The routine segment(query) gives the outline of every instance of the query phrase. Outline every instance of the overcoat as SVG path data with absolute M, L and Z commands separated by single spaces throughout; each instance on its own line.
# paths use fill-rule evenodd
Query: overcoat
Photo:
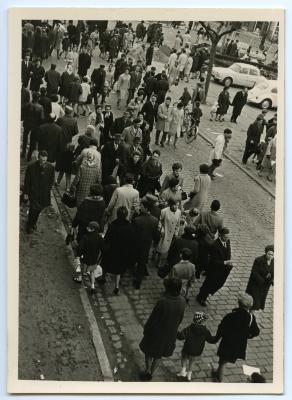
M 230 100 L 229 93 L 225 91 L 223 91 L 219 94 L 218 101 L 218 105 L 217 114 L 221 115 L 225 115 L 227 112 L 230 104 Z
M 157 247 L 157 252 L 162 253 L 162 254 L 167 253 L 170 247 L 172 241 L 174 237 L 178 235 L 180 224 L 181 211 L 178 208 L 175 212 L 171 211 L 170 207 L 165 207 L 161 212 L 159 224 L 159 229 L 161 232 L 161 237 Z
M 140 215 L 133 219 L 132 224 L 134 229 L 135 239 L 136 261 L 142 264 L 147 264 L 148 260 L 149 252 L 153 241 L 156 237 L 158 226 L 158 219 L 149 213 L 141 212 Z
M 81 165 L 73 181 L 71 186 L 70 191 L 75 192 L 76 198 L 76 203 L 78 208 L 83 201 L 90 193 L 90 187 L 94 184 L 101 182 L 101 175 L 100 170 L 97 165 L 91 166 Z
M 253 297 L 253 309 L 255 310 L 264 309 L 267 296 L 270 286 L 273 285 L 274 279 L 274 260 L 271 261 L 270 265 L 267 264 L 267 260 L 265 255 L 255 258 L 246 290 L 246 292 Z M 270 276 L 267 275 L 270 274 Z
M 156 129 L 161 131 L 168 132 L 170 127 L 170 123 L 172 112 L 172 108 L 171 106 L 167 107 L 165 103 L 158 105 L 157 120 Z
M 233 108 L 233 114 L 239 116 L 243 108 L 247 101 L 247 93 L 243 93 L 242 91 L 238 91 L 235 95 L 232 102 Z
M 184 210 L 189 210 L 193 208 L 198 208 L 201 212 L 203 208 L 207 199 L 209 191 L 211 184 L 211 179 L 209 175 L 207 174 L 200 174 L 194 178 L 194 185 L 193 192 L 197 194 L 192 198 L 186 201 L 183 206 Z
M 68 100 L 68 94 L 70 85 L 74 80 L 75 76 L 74 73 L 69 74 L 67 71 L 64 71 L 61 76 L 61 83 L 59 93 L 60 95 L 66 97 Z
M 186 303 L 181 296 L 172 296 L 167 294 L 157 302 L 144 327 L 144 335 L 140 344 L 140 348 L 146 356 L 158 359 L 162 357 L 170 357 L 175 349 L 176 339 L 178 328 L 183 319 Z
M 217 342 L 221 337 L 221 341 L 217 353 L 220 359 L 234 363 L 237 359 L 241 359 L 245 360 L 247 344 L 248 339 L 258 336 L 260 331 L 254 315 L 241 308 L 237 308 L 225 316 L 219 325 L 216 335 Z
M 49 123 L 42 124 L 39 128 L 39 147 L 38 145 L 39 150 L 46 150 L 48 153 L 48 161 L 52 163 L 56 161 L 56 158 L 60 148 L 62 133 L 61 127 L 54 122 L 47 122 Z

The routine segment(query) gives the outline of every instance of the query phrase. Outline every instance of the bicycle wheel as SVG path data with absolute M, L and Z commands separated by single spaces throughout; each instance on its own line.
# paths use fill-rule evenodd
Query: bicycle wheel
M 198 130 L 197 126 L 195 126 L 191 127 L 186 133 L 185 138 L 187 144 L 188 144 L 194 141 L 197 137 Z

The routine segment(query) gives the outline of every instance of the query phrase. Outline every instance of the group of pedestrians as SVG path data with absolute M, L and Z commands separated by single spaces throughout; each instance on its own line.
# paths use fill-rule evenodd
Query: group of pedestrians
M 77 209 L 68 238 L 76 255 L 75 283 L 89 283 L 90 292 L 95 293 L 98 285 L 108 284 L 108 274 L 115 275 L 113 293 L 118 296 L 123 275 L 131 273 L 134 288 L 138 291 L 149 274 L 150 259 L 160 278 L 164 278 L 165 294 L 158 302 L 145 325 L 144 334 L 140 347 L 145 355 L 145 370 L 141 375 L 142 380 L 151 380 L 160 358 L 172 356 L 176 339 L 185 341 L 182 353 L 182 369 L 178 376 L 191 380 L 193 362 L 203 351 L 205 342 L 215 343 L 221 340 L 218 351 L 219 361 L 218 369 L 213 371 L 213 378 L 222 382 L 225 363 L 234 363 L 238 358 L 245 359 L 247 340 L 260 333 L 252 310 L 264 309 L 269 288 L 273 283 L 273 246 L 267 246 L 265 255 L 255 260 L 245 294 L 239 297 L 239 307 L 224 317 L 214 337 L 204 325 L 207 315 L 202 312 L 195 312 L 192 324 L 178 332 L 186 304 L 190 304 L 195 280 L 205 279 L 195 298 L 200 306 L 207 307 L 207 299 L 224 286 L 234 265 L 231 254 L 230 231 L 224 224 L 219 211 L 221 207 L 220 201 L 214 198 L 208 212 L 206 206 L 215 169 L 222 164 L 223 153 L 232 137 L 232 131 L 226 127 L 218 136 L 207 162 L 200 165 L 191 192 L 187 194 L 182 173 L 184 166 L 177 162 L 173 163 L 171 171 L 164 171 L 159 145 L 163 148 L 172 141 L 175 147 L 182 134 L 185 111 L 191 103 L 191 113 L 199 125 L 202 114 L 200 106 L 204 98 L 204 76 L 200 78 L 191 95 L 186 87 L 176 104 L 168 94 L 172 78 L 189 80 L 195 58 L 202 54 L 190 51 L 190 39 L 188 31 L 169 57 L 168 68 L 160 72 L 151 66 L 154 46 L 161 40 L 162 29 L 159 23 L 147 29 L 142 20 L 135 29 L 119 20 L 112 32 L 104 26 L 85 24 L 74 25 L 70 20 L 67 26 L 57 21 L 52 29 L 69 39 L 67 49 L 61 46 L 56 57 L 66 57 L 66 70 L 60 75 L 54 63 L 46 72 L 33 49 L 30 53 L 26 44 L 22 66 L 21 118 L 23 122 L 22 156 L 30 162 L 37 149 L 38 159 L 27 165 L 22 197 L 30 202 L 26 230 L 29 235 L 35 231 L 40 213 L 50 205 L 50 193 L 54 185 L 59 191 L 64 174 L 66 179 L 65 203 Z M 107 68 L 102 64 L 88 76 L 95 46 L 100 46 L 100 55 L 110 62 Z M 232 122 L 236 122 L 245 103 L 244 90 L 235 95 L 233 102 Z M 110 104 L 106 103 L 110 90 L 116 92 L 117 107 L 125 107 L 122 117 L 115 117 Z M 254 131 L 261 128 L 257 125 L 249 129 L 244 161 L 250 157 Z M 228 91 L 225 87 L 221 95 L 218 115 L 221 121 L 226 112 L 222 100 Z M 86 131 L 79 133 L 78 118 L 87 118 Z M 152 52 L 148 57 L 143 42 L 146 37 Z M 132 53 L 134 37 L 140 50 Z M 72 48 L 78 55 L 69 59 Z M 268 137 L 272 137 L 271 131 L 273 124 L 267 131 Z M 36 36 L 37 26 L 31 30 Z M 177 74 L 173 75 L 173 68 L 177 68 Z

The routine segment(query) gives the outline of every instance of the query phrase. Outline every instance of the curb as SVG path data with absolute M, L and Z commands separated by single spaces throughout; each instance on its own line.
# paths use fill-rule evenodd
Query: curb
M 228 159 L 234 164 L 242 171 L 248 176 L 263 189 L 274 199 L 276 198 L 275 194 L 268 188 L 258 179 L 251 173 L 245 169 L 242 165 L 231 156 L 228 154 L 224 153 L 224 156 Z M 209 144 L 213 146 L 214 144 L 210 139 L 206 137 L 203 133 L 199 132 L 198 131 L 198 135 L 202 138 Z
M 84 288 L 80 288 L 79 291 L 80 299 L 85 313 L 89 323 L 92 339 L 96 354 L 100 367 L 103 381 L 108 382 L 114 382 L 114 379 L 110 365 L 110 364 L 98 325 L 90 303 L 88 298 L 88 294 Z M 53 208 L 60 218 L 61 225 L 60 226 L 60 232 L 65 241 L 67 234 L 57 202 L 54 188 L 52 191 L 53 195 L 51 198 Z M 66 251 L 69 263 L 74 271 L 73 263 L 74 255 L 71 246 L 66 246 Z

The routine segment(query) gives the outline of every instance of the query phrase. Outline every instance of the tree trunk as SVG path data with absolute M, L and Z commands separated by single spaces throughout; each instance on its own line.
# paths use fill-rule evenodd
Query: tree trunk
M 212 69 L 214 64 L 216 52 L 218 41 L 214 41 L 216 42 L 212 42 L 212 45 L 210 51 L 210 55 L 208 67 L 207 72 L 206 82 L 205 85 L 205 96 L 204 103 L 206 104 L 207 97 L 210 83 L 212 74 Z

